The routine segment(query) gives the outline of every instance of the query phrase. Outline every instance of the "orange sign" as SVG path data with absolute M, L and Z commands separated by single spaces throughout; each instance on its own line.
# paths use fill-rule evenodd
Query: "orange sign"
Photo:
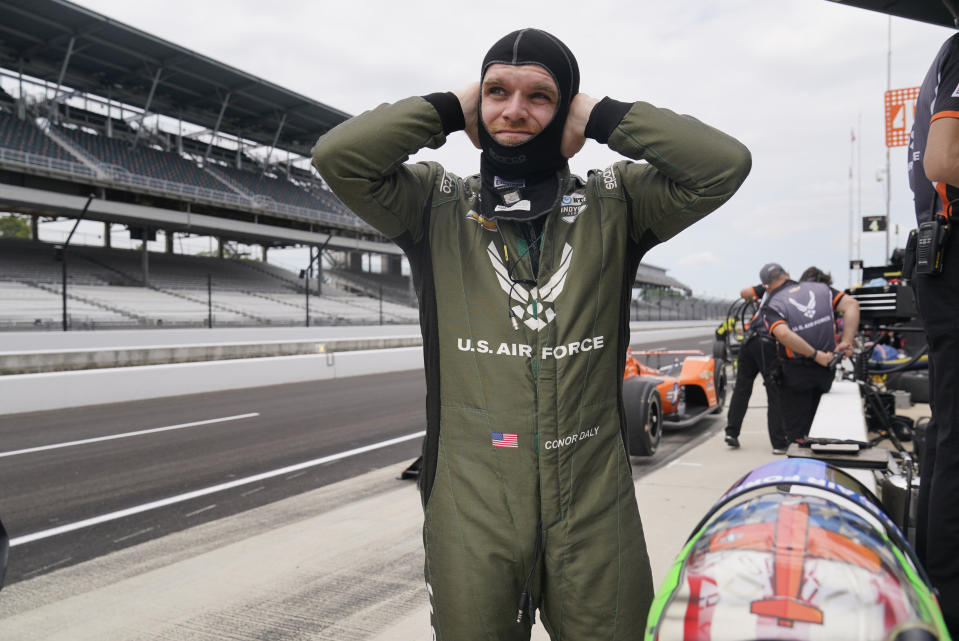
M 908 145 L 916 110 L 916 101 L 921 87 L 912 87 L 910 88 L 890 90 L 885 92 L 885 134 L 887 147 L 895 147 Z

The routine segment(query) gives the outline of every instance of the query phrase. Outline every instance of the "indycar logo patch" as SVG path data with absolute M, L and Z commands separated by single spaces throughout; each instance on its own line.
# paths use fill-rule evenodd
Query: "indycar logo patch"
M 497 251 L 495 243 L 491 242 L 488 246 L 488 255 L 500 286 L 516 304 L 511 308 L 517 319 L 533 330 L 540 331 L 555 319 L 555 313 L 551 306 L 563 290 L 569 271 L 573 250 L 568 243 L 564 244 L 559 267 L 543 287 L 534 286 L 530 288 L 513 281 L 506 266 Z
M 586 199 L 584 192 L 575 192 L 572 194 L 563 196 L 561 203 L 560 215 L 562 220 L 569 224 L 574 223 L 580 215 L 586 210 L 587 206 L 585 203 Z

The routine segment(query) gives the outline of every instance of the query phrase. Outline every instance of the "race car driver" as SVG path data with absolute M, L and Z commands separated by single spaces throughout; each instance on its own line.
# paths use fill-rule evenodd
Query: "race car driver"
M 823 393 L 830 389 L 834 375 L 829 366 L 836 352 L 848 356 L 852 354 L 853 340 L 859 324 L 859 302 L 821 282 L 807 281 L 797 283 L 776 263 L 769 263 L 762 268 L 760 275 L 767 288 L 769 297 L 762 313 L 770 334 L 780 343 L 780 358 L 782 362 L 782 377 L 780 400 L 785 436 L 788 443 L 807 436 Z M 842 313 L 844 322 L 840 342 L 836 343 L 835 312 Z
M 580 92 L 577 59 L 561 41 L 544 31 L 523 28 L 497 41 L 484 57 L 479 81 L 459 91 L 407 98 L 354 117 L 322 136 L 313 149 L 313 165 L 346 205 L 402 248 L 408 256 L 419 299 L 427 384 L 427 432 L 420 486 L 424 508 L 425 569 L 434 640 L 528 640 L 536 608 L 552 639 L 642 639 L 653 584 L 624 441 L 621 396 L 630 290 L 640 258 L 651 247 L 675 235 L 730 199 L 750 171 L 750 153 L 738 141 L 696 120 L 645 103 L 593 98 Z M 411 153 L 441 146 L 451 133 L 464 129 L 481 152 L 479 174 L 463 179 L 432 162 L 405 164 Z M 570 173 L 567 162 L 589 137 L 642 164 L 624 160 L 582 179 Z

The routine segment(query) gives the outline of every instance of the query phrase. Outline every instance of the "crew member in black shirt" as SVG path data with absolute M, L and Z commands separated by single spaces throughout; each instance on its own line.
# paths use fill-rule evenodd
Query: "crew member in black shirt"
M 762 376 L 767 398 L 767 429 L 774 454 L 784 454 L 787 444 L 782 425 L 777 371 L 779 366 L 775 345 L 760 317 L 766 294 L 766 278 L 784 271 L 778 264 L 769 264 L 760 271 L 760 278 L 763 284 L 745 288 L 741 292 L 741 297 L 746 300 L 759 300 L 759 308 L 751 320 L 737 359 L 736 379 L 730 402 L 725 431 L 725 443 L 732 448 L 738 448 L 742 424 L 753 389 L 753 383 L 758 373 Z
M 916 550 L 940 596 L 940 604 L 946 623 L 953 638 L 959 638 L 959 407 L 957 403 L 959 356 L 959 233 L 951 228 L 942 248 L 943 266 L 941 273 L 916 274 L 914 280 L 920 316 L 928 339 L 932 418 L 927 430 L 922 463 L 916 534 Z M 935 58 L 920 88 L 908 156 L 910 186 L 914 193 L 917 222 L 950 227 L 953 205 L 959 197 L 959 37 L 958 33 L 946 41 Z

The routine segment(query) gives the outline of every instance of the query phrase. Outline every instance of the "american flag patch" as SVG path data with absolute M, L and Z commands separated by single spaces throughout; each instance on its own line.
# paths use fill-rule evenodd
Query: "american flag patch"
M 492 432 L 492 445 L 495 447 L 514 448 L 518 448 L 518 438 L 516 433 L 502 433 Z

